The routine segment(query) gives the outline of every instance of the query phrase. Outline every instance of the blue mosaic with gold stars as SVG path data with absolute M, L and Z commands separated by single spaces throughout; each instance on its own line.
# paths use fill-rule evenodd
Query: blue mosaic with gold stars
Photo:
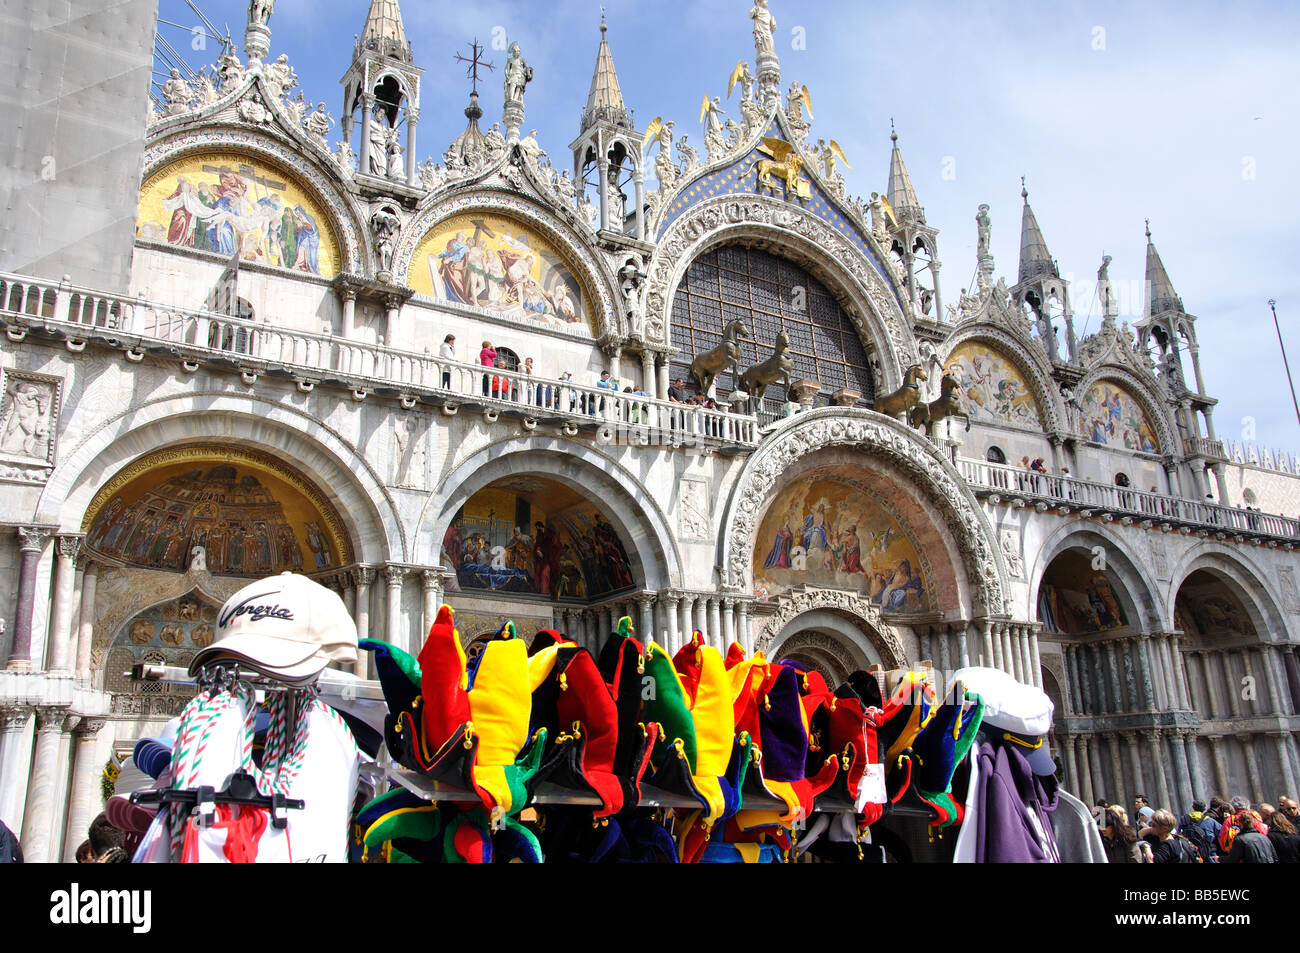
M 771 193 L 758 189 L 755 160 L 772 158 L 756 148 L 729 167 L 717 170 L 697 180 L 676 195 L 671 204 L 658 237 L 662 237 L 673 222 L 689 209 L 699 203 L 717 196 L 732 194 L 772 194 L 778 198 L 784 195 L 783 186 L 779 178 L 774 179 L 775 187 Z M 826 194 L 811 176 L 806 176 L 812 196 L 801 200 L 791 197 L 788 201 L 795 202 L 834 228 L 867 258 L 896 296 L 898 292 L 890 276 L 859 230 L 841 211 L 835 200 Z M 768 138 L 784 139 L 774 123 L 765 134 Z

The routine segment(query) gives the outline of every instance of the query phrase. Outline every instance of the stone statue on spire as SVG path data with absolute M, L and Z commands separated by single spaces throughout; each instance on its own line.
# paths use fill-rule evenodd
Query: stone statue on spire
M 248 18 L 248 24 L 265 27 L 274 11 L 275 0 L 250 0 Z
M 524 95 L 527 84 L 532 81 L 534 74 L 533 68 L 523 59 L 518 42 L 511 42 L 504 71 L 504 81 L 505 101 L 503 111 L 503 118 L 506 128 L 506 138 L 510 141 L 518 141 L 520 129 L 524 119 Z
M 754 22 L 753 31 L 756 53 L 760 56 L 774 54 L 774 34 L 777 27 L 776 21 L 768 9 L 768 0 L 755 0 L 755 6 L 751 9 L 750 17 Z

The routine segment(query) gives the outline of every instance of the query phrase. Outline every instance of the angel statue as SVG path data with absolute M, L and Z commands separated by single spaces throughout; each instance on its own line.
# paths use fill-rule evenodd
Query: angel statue
M 706 149 L 711 161 L 725 153 L 726 149 L 722 123 L 720 117 L 724 112 L 720 107 L 720 97 L 715 96 L 711 99 L 705 94 L 701 108 L 700 121 L 704 123 L 704 134 Z
M 828 146 L 825 140 L 819 139 L 818 146 L 824 177 L 831 182 L 835 181 L 837 177 L 835 167 L 837 159 L 847 168 L 852 168 L 838 142 L 832 138 Z

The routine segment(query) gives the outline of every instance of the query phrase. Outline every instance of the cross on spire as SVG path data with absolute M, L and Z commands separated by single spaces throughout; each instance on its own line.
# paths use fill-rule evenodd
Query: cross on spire
M 456 61 L 467 63 L 466 73 L 472 80 L 472 92 L 477 97 L 477 84 L 480 78 L 479 73 L 480 67 L 484 67 L 488 70 L 494 70 L 494 65 L 481 59 L 481 54 L 485 51 L 484 47 L 480 46 L 475 38 L 471 45 L 472 56 L 467 58 L 458 53 L 454 56 Z

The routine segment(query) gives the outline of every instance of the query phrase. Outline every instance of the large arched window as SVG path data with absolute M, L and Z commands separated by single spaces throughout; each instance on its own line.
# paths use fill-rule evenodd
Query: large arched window
M 700 256 L 693 262 L 677 290 L 672 311 L 672 341 L 679 350 L 672 373 L 690 381 L 689 368 L 694 357 L 721 345 L 723 329 L 730 321 L 740 319 L 754 340 L 741 340 L 741 370 L 770 358 L 779 332 L 787 334 L 795 370 L 791 380 L 808 379 L 819 381 L 821 393 L 828 396 L 844 388 L 860 392 L 863 402 L 874 399 L 874 381 L 863 345 L 853 324 L 824 285 L 803 268 L 768 252 L 739 246 L 726 246 Z M 736 385 L 726 373 L 718 380 L 718 394 L 725 394 Z M 780 384 L 768 388 L 766 399 L 786 399 Z

